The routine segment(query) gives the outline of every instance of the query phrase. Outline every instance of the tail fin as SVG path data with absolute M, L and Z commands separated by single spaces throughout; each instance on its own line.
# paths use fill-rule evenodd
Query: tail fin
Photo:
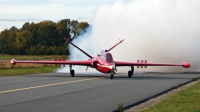
M 93 57 L 84 51 L 74 44 L 69 41 L 69 39 L 64 38 L 65 40 L 71 44 L 82 52 L 90 58 L 92 59 Z
M 122 40 L 119 41 L 121 42 L 119 42 L 109 49 L 107 50 L 105 50 L 105 52 L 109 52 L 110 51 L 119 44 L 123 42 L 122 41 L 124 41 L 124 39 Z

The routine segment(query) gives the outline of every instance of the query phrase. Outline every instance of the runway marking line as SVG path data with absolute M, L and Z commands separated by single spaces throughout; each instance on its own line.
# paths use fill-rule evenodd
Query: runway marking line
M 92 78 L 80 80 L 71 81 L 65 82 L 56 83 L 52 84 L 48 84 L 39 86 L 35 86 L 23 88 L 15 89 L 10 90 L 0 91 L 0 94 L 5 93 L 13 92 L 25 90 L 33 89 L 47 87 L 59 85 L 68 84 L 78 82 L 82 82 L 86 81 L 99 79 L 104 78 L 106 77 L 98 77 L 96 78 Z M 123 76 L 121 75 L 114 75 L 117 76 Z

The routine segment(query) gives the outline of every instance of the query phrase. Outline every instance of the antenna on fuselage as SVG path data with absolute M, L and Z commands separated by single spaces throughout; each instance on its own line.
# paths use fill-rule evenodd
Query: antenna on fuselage
M 105 52 L 109 52 L 110 51 L 119 44 L 123 42 L 124 40 L 125 39 L 122 40 L 118 39 L 121 41 L 119 42 L 110 48 L 111 49 L 105 50 Z

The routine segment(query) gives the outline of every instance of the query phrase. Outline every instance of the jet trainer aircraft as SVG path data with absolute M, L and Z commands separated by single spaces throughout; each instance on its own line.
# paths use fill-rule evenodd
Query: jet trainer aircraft
M 66 42 L 70 43 L 71 44 L 82 52 L 89 57 L 89 60 L 71 61 L 65 61 L 67 60 L 61 61 L 56 60 L 52 61 L 30 61 L 20 60 L 18 61 L 14 59 L 11 60 L 11 64 L 15 65 L 17 63 L 28 63 L 45 64 L 60 64 L 69 65 L 70 71 L 71 76 L 73 77 L 75 76 L 75 72 L 72 68 L 72 65 L 86 66 L 87 67 L 86 69 L 87 71 L 88 67 L 94 68 L 100 72 L 105 73 L 109 73 L 110 75 L 110 79 L 113 79 L 114 75 L 117 71 L 117 68 L 115 67 L 126 66 L 130 66 L 131 70 L 128 71 L 128 77 L 131 78 L 134 73 L 134 66 L 141 67 L 141 68 L 149 66 L 181 66 L 185 68 L 189 68 L 190 66 L 191 65 L 187 62 L 185 62 L 181 64 L 176 64 L 158 63 L 147 63 L 146 59 L 145 61 L 141 60 L 142 61 L 137 60 L 137 62 L 128 62 L 118 61 L 114 61 L 111 53 L 109 53 L 111 50 L 123 41 L 124 41 L 124 39 L 119 42 L 113 46 L 109 49 L 105 50 L 102 50 L 97 56 L 93 57 L 74 44 L 67 39 L 65 37 Z

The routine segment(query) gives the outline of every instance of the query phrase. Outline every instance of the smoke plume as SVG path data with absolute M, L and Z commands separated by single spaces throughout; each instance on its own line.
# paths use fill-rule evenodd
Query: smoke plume
M 125 39 L 125 41 L 109 52 L 112 53 L 114 60 L 121 61 L 128 61 L 135 62 L 138 60 L 148 60 L 148 62 L 163 63 L 176 63 L 180 64 L 184 62 L 189 62 L 192 66 L 188 69 L 180 67 L 148 67 L 148 69 L 143 69 L 141 71 L 153 71 L 157 72 L 165 71 L 174 72 L 195 71 L 200 69 L 200 6 L 200 2 L 197 0 L 134 0 L 133 2 L 127 3 L 120 1 L 115 2 L 111 4 L 106 4 L 98 6 L 95 10 L 93 14 L 92 23 L 92 29 L 90 29 L 91 32 L 80 37 L 72 42 L 79 46 L 84 50 L 94 56 L 96 55 L 98 51 L 107 49 L 111 47 L 118 42 L 119 39 Z M 73 58 L 73 56 L 80 56 L 85 55 L 78 51 L 73 48 L 71 49 L 72 59 L 82 60 L 80 59 L 88 59 L 87 57 L 83 57 Z M 127 72 L 128 66 L 126 70 L 122 69 L 121 68 L 122 72 Z M 135 69 L 139 72 L 141 69 Z

